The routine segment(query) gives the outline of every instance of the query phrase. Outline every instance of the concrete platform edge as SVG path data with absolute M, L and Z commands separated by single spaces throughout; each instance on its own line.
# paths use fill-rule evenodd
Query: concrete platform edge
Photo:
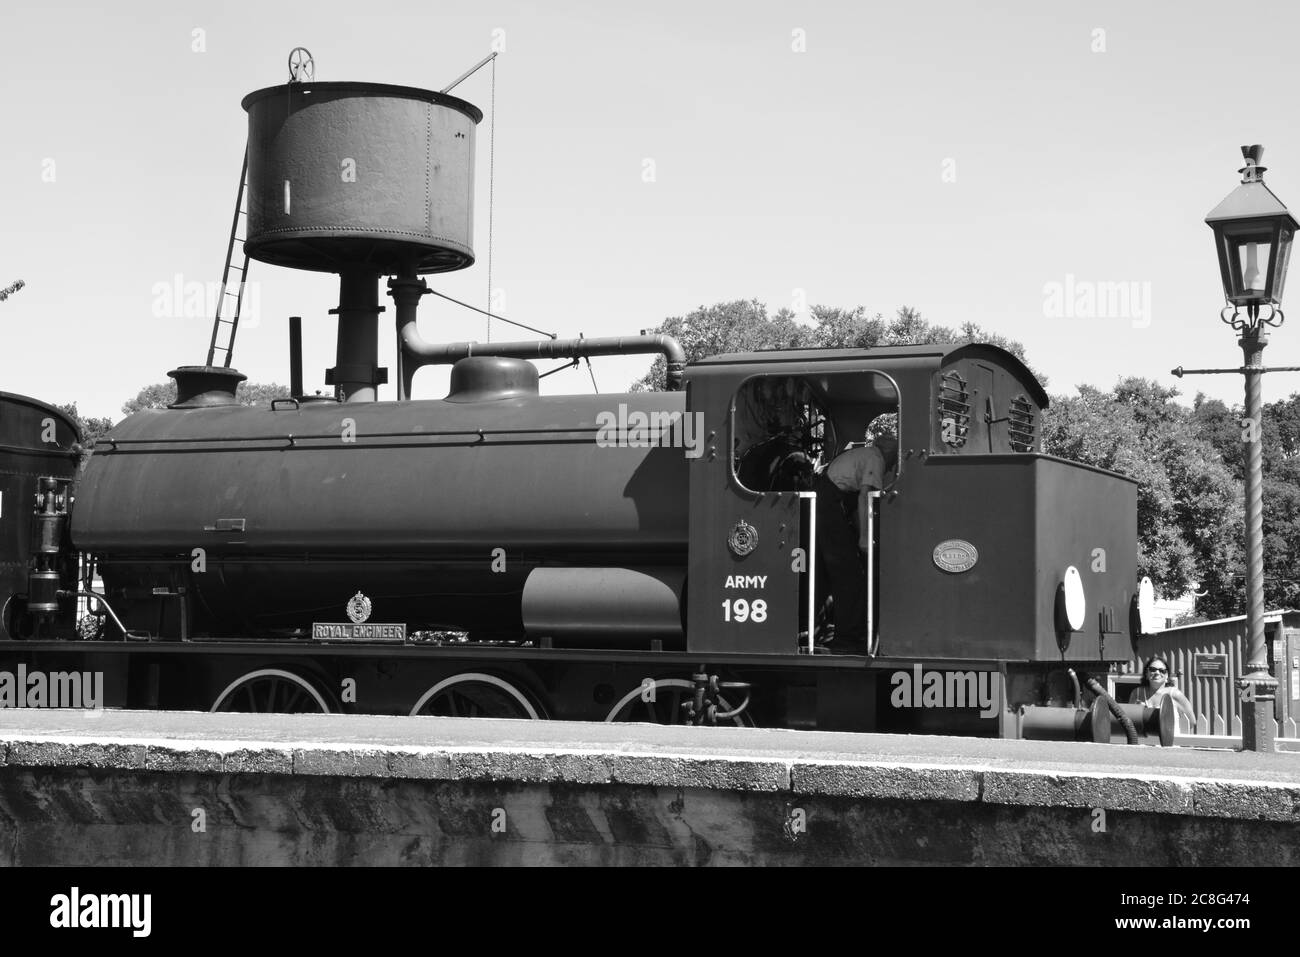
M 1051 808 L 1095 808 L 1193 817 L 1300 823 L 1300 786 L 1279 783 L 1151 774 L 1078 772 L 917 763 L 711 756 L 630 750 L 427 746 L 361 746 L 311 742 L 205 741 L 192 747 L 179 747 L 174 739 L 104 739 L 63 736 L 0 737 L 0 766 L 167 773 L 294 775 L 345 778 L 412 779 L 530 784 L 627 785 L 903 801 L 976 802 L 991 805 Z

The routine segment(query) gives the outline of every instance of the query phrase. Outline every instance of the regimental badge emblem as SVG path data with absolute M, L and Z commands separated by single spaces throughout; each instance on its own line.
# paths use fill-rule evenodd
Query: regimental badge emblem
M 730 531 L 727 543 L 730 550 L 738 557 L 743 557 L 753 552 L 757 546 L 758 538 L 758 530 L 742 519 Z
M 945 541 L 936 546 L 933 553 L 933 561 L 938 568 L 951 573 L 961 573 L 970 570 L 978 562 L 978 552 L 974 545 L 966 541 L 954 539 Z
M 317 641 L 368 642 L 405 642 L 407 638 L 405 623 L 368 622 L 372 612 L 372 601 L 361 592 L 357 592 L 346 604 L 345 608 L 349 623 L 314 622 L 312 626 L 312 638 Z
M 359 591 L 347 602 L 346 612 L 350 620 L 355 624 L 361 624 L 368 620 L 372 611 L 371 600 Z

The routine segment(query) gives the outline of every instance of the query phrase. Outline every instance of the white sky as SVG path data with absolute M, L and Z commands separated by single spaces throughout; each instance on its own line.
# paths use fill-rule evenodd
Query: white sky
M 506 31 L 497 71 L 494 285 L 506 292 L 505 315 L 569 336 L 627 334 L 720 299 L 757 298 L 778 309 L 803 289 L 809 301 L 885 312 L 909 303 L 940 324 L 973 321 L 1023 342 L 1055 392 L 1138 374 L 1174 384 L 1169 368 L 1238 365 L 1234 335 L 1217 320 L 1222 296 L 1206 213 L 1236 185 L 1242 143 L 1264 142 L 1269 186 L 1300 207 L 1300 129 L 1291 121 L 1299 9 L 1294 3 L 620 3 L 71 3 L 4 0 L 0 8 L 0 288 L 21 277 L 28 286 L 0 305 L 0 389 L 78 405 L 84 414 L 113 416 L 140 387 L 205 358 L 211 317 L 154 316 L 155 284 L 219 280 L 247 125 L 240 98 L 286 78 L 285 57 L 298 44 L 314 52 L 318 80 L 364 80 L 439 89 L 489 51 L 493 28 Z M 333 361 L 335 278 L 253 264 L 262 319 L 239 335 L 234 364 L 254 381 L 287 381 L 287 315 L 304 315 L 308 388 Z M 1150 290 L 1150 325 L 1139 315 L 1088 318 L 1047 315 L 1045 285 L 1130 281 Z M 448 294 L 486 304 L 488 119 L 479 128 L 476 266 L 429 282 Z M 421 331 L 431 341 L 483 337 L 483 318 L 426 296 Z M 648 358 L 596 362 L 601 389 L 619 390 L 648 367 Z M 1300 328 L 1275 333 L 1268 365 L 1300 364 Z M 1239 377 L 1186 379 L 1181 387 L 1239 402 Z M 489 112 L 489 74 L 483 70 L 455 92 Z M 546 379 L 552 391 L 591 391 L 585 368 Z M 446 371 L 423 371 L 416 396 L 441 396 Z M 1300 380 L 1278 374 L 1265 382 L 1269 399 L 1296 391 Z M 391 306 L 382 323 L 381 361 L 392 367 Z M 642 182 L 643 159 L 655 160 L 656 182 Z M 192 52 L 194 29 L 205 30 L 206 52 Z M 792 51 L 794 30 L 804 30 L 806 52 Z M 42 181 L 45 160 L 54 160 L 55 182 Z

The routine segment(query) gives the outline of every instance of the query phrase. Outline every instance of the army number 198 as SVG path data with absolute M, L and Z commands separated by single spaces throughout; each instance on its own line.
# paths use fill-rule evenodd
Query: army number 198
M 724 621 L 742 623 L 749 621 L 761 623 L 767 619 L 767 602 L 762 599 L 757 599 L 752 602 L 743 599 L 728 599 L 723 602 L 724 614 Z

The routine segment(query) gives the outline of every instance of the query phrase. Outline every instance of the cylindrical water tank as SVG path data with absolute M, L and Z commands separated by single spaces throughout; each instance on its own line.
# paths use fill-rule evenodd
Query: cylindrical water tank
M 687 451 L 667 441 L 650 448 L 601 436 L 611 414 L 628 423 L 680 420 L 685 410 L 685 392 L 537 397 L 533 382 L 514 377 L 513 361 L 485 357 L 465 361 L 450 399 L 402 402 L 277 404 L 274 408 L 223 406 L 146 410 L 128 418 L 98 447 L 81 476 L 70 526 L 78 550 L 98 556 L 119 616 L 152 606 L 151 585 L 182 574 L 198 631 L 229 634 L 241 629 L 305 628 L 335 618 L 358 590 L 373 599 L 376 620 L 518 634 L 530 627 L 557 638 L 573 638 L 576 630 L 561 619 L 585 606 L 588 618 L 610 626 L 610 641 L 679 636 L 681 581 L 653 572 L 686 567 L 688 466 Z M 573 572 L 528 577 L 538 566 L 566 567 Z M 194 548 L 203 548 L 206 572 L 193 571 Z M 528 622 L 522 613 L 525 583 L 530 581 Z M 340 441 L 346 429 L 355 429 L 354 441 Z
M 464 100 L 422 89 L 373 83 L 295 83 L 259 90 L 246 96 L 241 104 L 249 113 L 246 252 L 254 259 L 286 267 L 332 272 L 358 266 L 392 275 L 412 266 L 422 274 L 465 268 L 475 262 L 472 245 L 475 127 L 483 113 Z

